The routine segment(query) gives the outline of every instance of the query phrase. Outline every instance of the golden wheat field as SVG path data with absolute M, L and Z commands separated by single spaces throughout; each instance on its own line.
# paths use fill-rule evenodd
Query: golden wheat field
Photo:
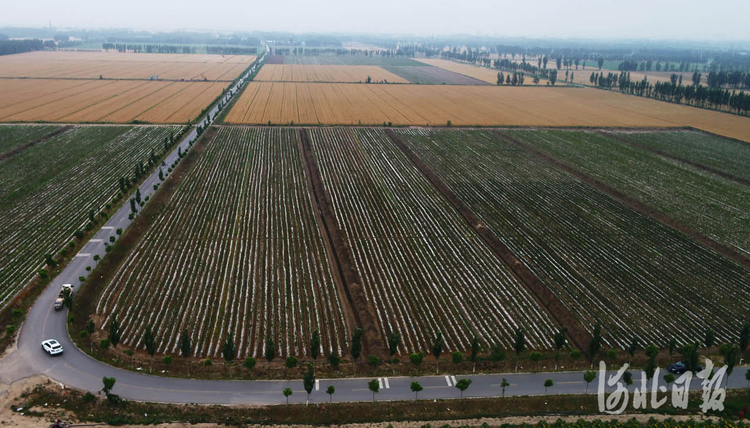
M 269 122 L 277 124 L 309 124 L 382 125 L 385 121 L 397 125 L 444 125 L 450 120 L 453 125 L 474 126 L 556 126 L 621 127 L 673 127 L 692 126 L 718 134 L 750 141 L 750 118 L 737 116 L 588 88 L 558 87 L 508 87 L 421 85 L 370 85 L 305 83 L 251 82 L 227 116 L 226 122 L 238 124 L 265 124 Z
M 56 78 L 97 79 L 101 77 L 105 79 L 146 79 L 153 76 L 168 80 L 203 80 L 204 76 L 207 80 L 232 81 L 255 60 L 256 56 L 246 55 L 164 54 L 101 52 L 94 52 L 39 51 L 20 54 L 0 56 L 0 77 Z
M 255 80 L 260 81 L 297 82 L 365 82 L 369 75 L 373 82 L 410 83 L 404 79 L 378 66 L 334 65 L 267 64 L 262 67 Z
M 194 118 L 219 95 L 227 84 L 218 82 L 115 81 L 99 80 L 0 79 L 0 122 L 26 122 L 37 121 L 60 122 L 103 122 L 124 123 L 136 120 L 155 123 L 183 123 Z

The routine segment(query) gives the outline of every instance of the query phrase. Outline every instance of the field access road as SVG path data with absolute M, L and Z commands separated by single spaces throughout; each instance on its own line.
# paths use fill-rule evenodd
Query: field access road
M 79 252 L 60 274 L 45 289 L 32 307 L 20 332 L 17 347 L 0 360 L 0 383 L 8 384 L 20 379 L 41 374 L 71 387 L 96 392 L 102 388 L 102 377 L 113 377 L 117 379 L 113 392 L 127 399 L 156 402 L 222 404 L 280 404 L 286 401 L 281 391 L 288 387 L 294 390 L 289 402 L 304 402 L 306 397 L 301 380 L 287 381 L 252 381 L 194 380 L 153 376 L 112 367 L 94 359 L 75 347 L 68 335 L 66 327 L 67 310 L 55 311 L 52 304 L 63 283 L 79 286 L 79 276 L 87 277 L 86 266 L 95 266 L 94 255 L 105 256 L 104 245 L 118 228 L 126 229 L 129 224 L 130 205 L 126 203 Z M 493 397 L 501 395 L 501 382 L 504 377 L 510 382 L 505 395 L 571 394 L 586 393 L 587 387 L 581 372 L 482 374 L 456 377 L 444 374 L 417 378 L 401 377 L 378 378 L 382 390 L 375 396 L 379 400 L 406 400 L 415 398 L 410 389 L 411 382 L 418 381 L 425 388 L 419 395 L 420 399 L 458 398 L 460 393 L 455 387 L 456 381 L 463 377 L 473 380 L 464 397 Z M 369 379 L 318 380 L 310 397 L 312 402 L 327 402 L 329 398 L 325 391 L 330 384 L 337 389 L 332 401 L 370 401 L 373 397 L 367 386 Z M 40 342 L 51 337 L 60 341 L 65 351 L 61 356 L 50 357 L 41 349 Z M 189 143 L 196 135 L 194 128 L 167 157 L 166 164 L 171 165 L 177 158 L 177 148 L 188 151 Z M 728 382 L 729 388 L 742 388 L 746 386 L 745 369 L 737 367 Z M 153 185 L 159 183 L 158 170 L 146 179 L 140 188 L 143 197 L 153 194 Z M 545 392 L 544 384 L 545 379 L 552 379 L 555 385 Z M 701 389 L 700 380 L 694 379 L 690 389 Z M 589 386 L 588 392 L 596 392 L 598 379 Z M 217 110 L 215 106 L 209 113 L 215 118 Z

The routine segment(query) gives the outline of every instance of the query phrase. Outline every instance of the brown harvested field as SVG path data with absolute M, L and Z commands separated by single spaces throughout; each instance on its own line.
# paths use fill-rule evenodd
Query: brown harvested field
M 220 94 L 227 83 L 207 82 L 118 81 L 96 80 L 56 80 L 0 79 L 0 92 L 3 96 L 0 100 L 0 122 L 26 122 L 37 121 L 60 122 L 102 122 L 125 123 L 135 120 L 154 123 L 183 123 L 194 118 Z
M 464 75 L 493 84 L 496 84 L 498 71 L 493 70 L 468 64 L 464 64 L 448 60 L 438 59 L 433 59 L 415 58 L 417 61 Z
M 318 65 L 286 64 L 267 64 L 262 67 L 255 80 L 260 81 L 289 82 L 365 82 L 368 76 L 372 78 L 372 82 L 409 83 L 408 81 L 378 66 L 354 65 Z
M 202 74 L 209 80 L 232 81 L 254 61 L 256 57 L 249 55 L 237 55 L 161 54 L 102 52 L 38 51 L 20 54 L 0 56 L 0 77 L 54 78 L 97 79 L 101 76 L 106 79 L 147 79 L 152 76 L 158 75 L 160 79 L 173 80 L 203 80 Z
M 423 65 L 421 66 L 386 66 L 387 70 L 396 74 L 412 83 L 421 84 L 446 84 L 469 85 L 487 85 L 490 83 L 457 73 L 442 68 L 431 66 Z
M 365 85 L 314 83 L 251 82 L 227 116 L 226 122 L 238 124 L 264 124 L 270 121 L 275 124 L 308 124 L 381 125 L 385 122 L 391 122 L 395 125 L 445 125 L 448 120 L 459 126 L 663 127 L 678 127 L 691 126 L 725 136 L 750 141 L 750 118 L 594 89 L 566 87 L 513 87 L 479 86 Z

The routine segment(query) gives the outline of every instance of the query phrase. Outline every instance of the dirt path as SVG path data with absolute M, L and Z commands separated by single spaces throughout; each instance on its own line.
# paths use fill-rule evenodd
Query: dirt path
M 61 388 L 59 384 L 41 375 L 22 379 L 11 384 L 0 384 L 0 423 L 2 426 L 19 427 L 46 427 L 49 423 L 50 418 L 60 418 L 65 420 L 69 420 L 65 411 L 59 410 L 53 405 L 48 407 L 45 412 L 49 414 L 44 417 L 32 416 L 26 415 L 24 411 L 12 411 L 11 406 L 23 407 L 25 402 L 22 395 L 38 385 L 47 385 L 51 387 Z
M 539 279 L 511 250 L 500 241 L 497 237 L 448 187 L 416 154 L 408 148 L 398 136 L 390 128 L 385 131 L 391 139 L 443 196 L 459 213 L 469 225 L 492 250 L 516 275 L 531 292 L 559 325 L 567 327 L 569 336 L 577 348 L 586 350 L 591 337 L 580 322 L 563 304 Z
M 311 166 L 305 154 L 306 150 L 303 146 L 303 141 L 301 137 L 298 140 L 300 153 L 303 155 L 302 163 L 305 170 L 310 197 L 314 205 L 314 213 L 317 225 L 318 225 L 328 259 L 334 281 L 336 285 L 337 293 L 340 301 L 347 303 L 341 305 L 344 313 L 347 331 L 352 332 L 358 327 L 356 317 L 350 300 L 347 292 L 347 288 L 339 261 L 335 252 L 332 241 L 318 198 L 312 178 Z M 344 338 L 348 341 L 350 338 Z
M 72 125 L 67 125 L 52 132 L 46 135 L 35 140 L 25 144 L 3 153 L 0 153 L 0 160 L 2 160 L 13 156 L 23 151 L 28 148 L 45 141 L 53 137 L 63 133 L 75 127 Z
M 356 324 L 363 330 L 363 355 L 373 354 L 383 358 L 389 356 L 382 341 L 384 336 L 377 321 L 376 312 L 371 301 L 367 301 L 347 240 L 336 219 L 330 195 L 325 191 L 320 173 L 313 154 L 306 129 L 300 127 L 298 131 L 306 170 L 309 174 L 314 198 L 323 218 L 325 229 L 324 237 L 329 240 L 340 276 L 344 279 L 347 299 L 352 309 Z

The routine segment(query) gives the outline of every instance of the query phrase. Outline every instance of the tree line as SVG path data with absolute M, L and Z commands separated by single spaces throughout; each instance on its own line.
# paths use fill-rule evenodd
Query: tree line
M 710 88 L 720 88 L 726 86 L 734 88 L 750 88 L 750 72 L 744 73 L 740 71 L 710 71 L 707 75 L 707 83 Z
M 104 50 L 115 50 L 122 53 L 127 52 L 144 53 L 179 54 L 193 54 L 201 52 L 204 50 L 209 54 L 234 55 L 253 55 L 257 53 L 257 47 L 219 46 L 208 46 L 202 47 L 182 45 L 162 44 L 140 44 L 114 43 L 106 42 L 101 44 Z
M 106 42 L 101 44 L 104 50 L 115 50 L 122 53 L 127 52 L 132 52 L 139 53 L 143 52 L 150 53 L 187 54 L 196 53 L 196 47 L 175 45 L 140 44 L 112 43 Z
M 619 63 L 618 67 L 618 71 L 658 71 L 670 71 L 683 72 L 692 71 L 697 72 L 701 68 L 696 64 L 691 64 L 687 62 L 678 62 L 680 63 L 666 62 L 662 63 L 658 61 L 654 61 L 650 60 L 640 61 L 626 60 Z M 704 65 L 702 69 L 704 71 L 708 71 L 708 65 Z
M 635 81 L 631 80 L 630 72 L 610 73 L 601 73 L 591 73 L 590 80 L 591 84 L 600 88 L 615 89 L 627 94 L 643 96 L 660 100 L 718 109 L 726 108 L 738 114 L 748 114 L 750 110 L 750 95 L 742 91 L 732 91 L 718 87 L 709 87 L 700 85 L 701 73 L 694 72 L 691 84 L 683 85 L 682 75 L 672 74 L 669 82 L 658 82 L 651 84 L 646 78 Z
M 416 52 L 413 48 L 404 47 L 397 49 L 360 49 L 338 48 L 321 48 L 299 47 L 272 47 L 272 55 L 317 56 L 327 55 L 344 56 L 361 56 L 370 57 L 379 56 L 387 58 L 400 57 L 414 57 Z
M 519 84 L 523 84 L 523 73 L 518 73 L 517 70 L 521 70 L 531 75 L 534 83 L 539 83 L 540 77 L 548 79 L 551 85 L 555 85 L 558 79 L 558 69 L 547 69 L 546 67 L 548 60 L 546 56 L 543 58 L 539 58 L 538 67 L 524 60 L 520 63 L 514 62 L 507 59 L 496 60 L 494 63 L 494 68 L 501 70 L 510 71 L 514 74 L 520 74 L 521 76 Z M 506 79 L 506 84 L 510 85 L 514 84 L 512 80 L 507 80 L 511 77 L 510 73 Z M 481 64 L 486 62 L 480 61 Z M 502 83 L 498 82 L 498 86 Z M 541 67 L 543 63 L 544 68 Z
M 675 338 L 671 338 L 665 348 L 671 357 L 678 351 L 688 371 L 695 373 L 700 370 L 700 347 L 711 348 L 717 345 L 714 331 L 709 327 L 702 340 L 680 346 Z M 750 320 L 746 320 L 740 329 L 737 338 L 718 346 L 718 352 L 727 367 L 726 376 L 730 376 L 750 344 Z M 605 351 L 601 326 L 596 324 L 584 353 L 591 364 L 591 369 L 583 373 L 587 394 L 590 384 L 598 377 L 593 368 L 597 358 L 617 359 L 618 349 L 611 348 Z M 661 350 L 655 345 L 644 345 L 636 335 L 624 349 L 632 360 L 638 350 L 643 349 L 647 359 L 643 371 L 647 380 L 653 379 L 659 370 L 656 359 Z M 538 363 L 544 356 L 536 350 L 526 354 L 528 346 L 524 328 L 518 326 L 513 333 L 513 351 L 515 355 L 515 369 L 517 373 L 521 356 L 526 355 L 530 361 Z M 453 364 L 461 364 L 465 359 L 476 364 L 482 360 L 482 346 L 479 339 L 473 334 L 468 357 L 458 351 L 453 352 L 450 359 Z M 107 327 L 107 338 L 101 340 L 100 347 L 104 349 L 120 344 L 122 327 L 114 315 Z M 556 371 L 563 351 L 567 346 L 567 328 L 561 327 L 552 338 Z M 158 336 L 150 324 L 143 329 L 142 344 L 148 354 L 153 357 L 157 348 Z M 438 331 L 433 337 L 430 350 L 435 359 L 435 371 L 440 374 L 439 361 L 446 347 L 442 333 Z M 363 330 L 358 328 L 353 331 L 349 352 L 355 364 L 362 358 L 362 348 Z M 232 334 L 228 332 L 221 348 L 222 358 L 229 363 L 237 358 L 237 350 Z M 303 376 L 303 384 L 308 401 L 316 383 L 313 364 L 309 362 Z M 395 357 L 401 342 L 400 335 L 393 330 L 387 337 L 390 364 L 399 362 Z M 192 356 L 193 348 L 189 332 L 186 328 L 182 333 L 179 342 L 179 352 L 184 359 Z M 317 329 L 312 333 L 309 343 L 309 354 L 316 362 L 321 355 L 321 334 Z M 271 362 L 278 356 L 273 337 L 267 337 L 263 353 L 267 362 Z M 505 351 L 500 345 L 492 345 L 486 358 L 492 361 L 501 361 L 506 358 Z M 117 404 L 120 400 L 118 396 L 110 395 L 114 382 L 114 378 L 104 378 L 104 392 L 110 402 Z M 416 369 L 423 364 L 425 353 L 420 351 L 409 355 L 408 360 Z M 460 399 L 472 383 L 470 379 L 458 379 L 454 385 L 460 392 Z M 381 389 L 379 379 L 367 381 L 368 388 L 372 393 L 373 401 Z M 332 351 L 325 358 L 332 368 L 338 368 L 342 358 Z M 252 371 L 258 363 L 255 357 L 247 356 L 242 365 Z M 299 362 L 296 356 L 287 356 L 285 363 L 286 368 L 296 368 Z M 415 400 L 424 388 L 416 380 L 410 384 L 411 391 L 415 393 Z M 584 355 L 579 349 L 570 348 L 570 358 L 574 363 Z M 89 320 L 84 331 L 80 332 L 82 337 L 93 333 L 95 329 L 94 322 Z M 376 367 L 382 363 L 378 356 L 371 355 L 366 360 L 368 365 Z M 625 371 L 622 379 L 629 386 L 633 384 L 633 373 Z M 663 377 L 667 385 L 676 380 L 676 375 L 667 372 Z M 544 379 L 545 395 L 554 384 L 553 379 Z M 503 397 L 510 384 L 505 378 L 500 385 Z M 293 391 L 287 387 L 282 392 L 288 403 Z M 331 402 L 335 389 L 332 385 L 325 389 Z M 172 364 L 173 358 L 170 354 L 162 358 L 163 364 Z M 209 357 L 202 362 L 206 367 L 214 364 Z M 750 382 L 750 369 L 744 377 Z
M 30 39 L 28 40 L 0 40 L 0 55 L 7 55 L 34 51 L 45 50 L 45 42 L 38 39 Z M 49 47 L 55 47 L 54 41 L 50 41 L 52 46 L 46 45 Z

